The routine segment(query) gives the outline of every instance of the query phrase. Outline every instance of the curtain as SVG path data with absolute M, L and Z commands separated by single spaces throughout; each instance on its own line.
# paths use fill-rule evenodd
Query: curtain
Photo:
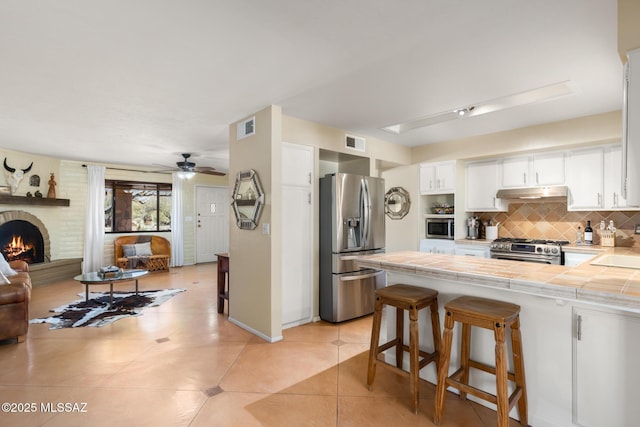
M 183 212 L 183 180 L 178 177 L 177 173 L 172 173 L 172 202 L 171 225 L 172 234 L 171 255 L 171 267 L 182 266 L 184 263 L 184 251 Z
M 84 252 L 83 273 L 98 271 L 100 267 L 104 266 L 104 236 L 105 216 L 104 209 L 105 187 L 105 166 L 87 165 L 88 177 L 85 233 Z

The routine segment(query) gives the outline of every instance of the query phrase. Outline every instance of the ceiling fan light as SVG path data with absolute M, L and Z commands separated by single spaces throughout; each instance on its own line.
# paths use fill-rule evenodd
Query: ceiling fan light
M 195 176 L 195 172 L 185 171 L 180 171 L 176 173 L 179 179 L 188 180 L 194 177 Z

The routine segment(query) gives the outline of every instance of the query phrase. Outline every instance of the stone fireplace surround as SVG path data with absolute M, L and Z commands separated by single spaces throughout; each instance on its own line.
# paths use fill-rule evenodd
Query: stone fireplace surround
M 28 212 L 17 210 L 11 210 L 9 211 L 0 212 L 0 226 L 9 221 L 20 220 L 28 222 L 35 226 L 39 230 L 42 235 L 44 244 L 44 258 L 45 262 L 29 265 L 31 279 L 34 286 L 72 278 L 81 273 L 81 258 L 66 259 L 60 260 L 51 260 L 51 245 L 49 232 L 43 222 L 36 216 Z
M 45 263 L 51 261 L 50 237 L 46 227 L 39 218 L 27 212 L 16 210 L 0 212 L 0 226 L 1 226 L 8 222 L 20 220 L 30 223 L 38 229 L 42 236 L 44 244 L 43 250 Z

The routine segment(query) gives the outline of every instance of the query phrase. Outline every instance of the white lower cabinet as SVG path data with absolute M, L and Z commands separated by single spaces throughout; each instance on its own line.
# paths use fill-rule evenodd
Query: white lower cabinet
M 580 426 L 589 427 L 614 426 L 619 427 L 636 427 L 640 419 L 640 409 L 637 388 L 640 383 L 640 372 L 637 368 L 637 357 L 640 353 L 640 314 L 610 310 L 574 307 L 573 370 L 573 423 Z
M 476 245 L 456 244 L 455 249 L 455 255 L 470 256 L 480 257 L 485 258 L 490 258 L 490 249 L 489 245 Z
M 570 252 L 563 249 L 564 257 L 564 266 L 576 266 L 593 258 L 598 254 L 586 253 Z
M 442 254 L 449 254 L 454 255 L 456 246 L 454 240 L 434 239 L 422 239 L 420 242 L 420 251 L 422 252 Z

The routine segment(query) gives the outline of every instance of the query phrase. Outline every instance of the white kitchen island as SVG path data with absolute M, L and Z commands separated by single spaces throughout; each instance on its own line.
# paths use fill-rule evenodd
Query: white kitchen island
M 450 300 L 461 295 L 471 295 L 511 302 L 520 305 L 530 425 L 538 427 L 598 426 L 637 426 L 640 419 L 640 396 L 635 387 L 640 381 L 636 358 L 640 357 L 640 270 L 598 266 L 587 263 L 571 267 L 418 252 L 400 252 L 361 257 L 358 261 L 359 265 L 386 270 L 388 284 L 401 283 L 432 288 L 439 291 L 440 316 L 444 316 L 443 306 Z M 474 328 L 472 338 L 472 358 L 494 365 L 494 339 L 491 331 Z M 495 394 L 494 376 L 472 370 L 471 382 Z M 429 327 L 421 327 L 421 347 L 428 351 L 433 349 Z M 457 369 L 460 331 L 455 329 L 451 371 Z M 383 333 L 395 334 L 395 316 L 385 313 Z M 435 366 L 430 365 L 421 370 L 421 376 L 432 383 L 436 382 Z M 420 319 L 421 325 L 429 325 L 429 317 L 423 312 Z M 632 250 L 614 249 L 620 253 L 636 253 Z M 517 419 L 517 412 L 514 408 L 510 415 Z M 393 362 L 394 354 L 387 354 L 387 358 Z

